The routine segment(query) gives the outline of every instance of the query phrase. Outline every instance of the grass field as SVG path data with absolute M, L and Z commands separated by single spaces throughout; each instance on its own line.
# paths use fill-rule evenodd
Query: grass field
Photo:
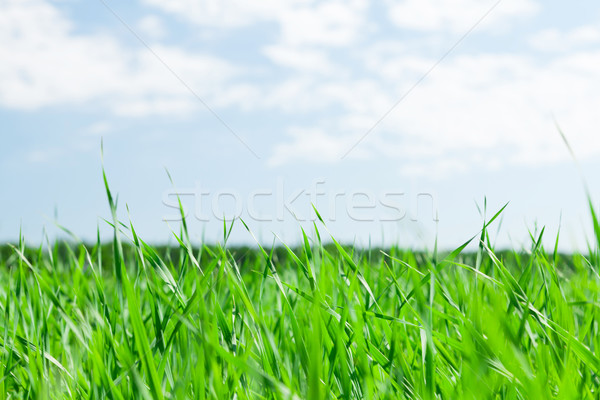
M 128 221 L 116 222 L 116 205 L 107 185 L 108 198 L 118 230 L 111 244 L 56 243 L 31 250 L 21 242 L 0 251 L 0 398 L 42 398 L 127 399 L 131 398 L 310 399 L 398 398 L 447 399 L 597 399 L 600 395 L 600 335 L 599 225 L 590 202 L 595 237 L 587 255 L 562 255 L 541 245 L 542 232 L 532 237 L 530 252 L 495 252 L 486 233 L 502 210 L 483 224 L 482 231 L 450 254 L 429 254 L 400 249 L 354 249 L 338 244 L 319 220 L 300 248 L 230 249 L 225 245 L 230 226 L 226 226 L 222 245 L 193 248 L 184 225 L 177 239 L 180 247 L 167 249 L 147 245 Z M 475 244 L 476 251 L 463 252 L 468 243 Z

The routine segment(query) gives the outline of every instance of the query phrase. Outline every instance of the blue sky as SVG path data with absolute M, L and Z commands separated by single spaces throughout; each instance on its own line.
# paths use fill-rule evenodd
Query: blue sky
M 562 249 L 583 249 L 589 229 L 584 190 L 579 173 L 555 128 L 555 119 L 570 140 L 595 200 L 600 199 L 596 175 L 600 169 L 600 3 L 592 1 L 471 0 L 299 1 L 245 1 L 141 0 L 128 2 L 61 0 L 3 0 L 0 4 L 0 115 L 2 129 L 0 241 L 15 240 L 21 228 L 29 242 L 40 242 L 44 226 L 52 237 L 58 234 L 55 219 L 84 239 L 94 238 L 97 226 L 108 233 L 104 219 L 109 216 L 101 179 L 100 140 L 104 141 L 105 165 L 113 191 L 119 194 L 120 216 L 127 221 L 126 203 L 135 226 L 148 241 L 167 242 L 177 225 L 171 205 L 179 192 L 189 216 L 193 240 L 217 241 L 222 237 L 222 218 L 242 217 L 260 240 L 270 244 L 274 234 L 291 244 L 298 239 L 301 226 L 311 230 L 311 202 L 316 204 L 333 235 L 346 242 L 432 247 L 436 234 L 442 247 L 457 246 L 479 230 L 482 219 L 477 208 L 486 196 L 489 215 L 510 200 L 497 241 L 500 246 L 525 244 L 529 233 L 546 225 L 549 244 L 561 223 Z M 253 239 L 239 223 L 232 233 L 233 242 L 248 243 Z M 176 185 L 171 185 L 164 168 L 169 170 Z

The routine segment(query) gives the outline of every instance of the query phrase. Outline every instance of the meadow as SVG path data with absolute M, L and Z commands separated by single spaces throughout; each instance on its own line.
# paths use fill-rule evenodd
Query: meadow
M 503 208 L 484 222 L 480 232 L 451 252 L 420 252 L 394 247 L 386 249 L 348 247 L 334 240 L 319 215 L 311 232 L 302 232 L 304 245 L 290 248 L 283 244 L 271 247 L 230 248 L 226 241 L 235 221 L 224 225 L 221 244 L 192 246 L 185 221 L 175 237 L 179 246 L 166 248 L 146 244 L 130 221 L 117 221 L 116 202 L 105 179 L 106 191 L 113 218 L 114 237 L 110 243 L 97 243 L 57 242 L 30 248 L 23 241 L 0 248 L 0 398 L 163 399 L 547 399 L 596 399 L 600 397 L 599 268 L 600 227 L 591 200 L 589 209 L 595 235 L 586 254 L 565 255 L 541 245 L 544 232 L 532 233 L 528 250 L 496 251 L 487 232 L 497 223 Z

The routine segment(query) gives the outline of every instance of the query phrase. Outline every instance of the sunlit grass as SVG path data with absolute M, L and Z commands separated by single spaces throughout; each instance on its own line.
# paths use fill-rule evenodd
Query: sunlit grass
M 22 240 L 2 255 L 0 262 L 0 398 L 128 398 L 315 399 L 394 398 L 451 399 L 598 399 L 600 364 L 598 247 L 600 230 L 591 201 L 590 212 L 596 235 L 587 255 L 563 256 L 542 246 L 543 232 L 531 238 L 530 252 L 495 252 L 486 232 L 503 210 L 494 215 L 473 238 L 448 255 L 428 254 L 395 248 L 384 251 L 344 247 L 332 238 L 319 217 L 310 236 L 303 232 L 304 246 L 290 250 L 285 244 L 244 253 L 225 246 L 232 226 L 225 225 L 222 245 L 193 248 L 185 225 L 176 237 L 179 247 L 164 250 L 146 244 L 129 221 L 117 221 L 116 204 L 105 180 L 115 231 L 109 255 L 99 238 L 95 245 L 57 243 L 37 249 L 26 248 Z M 463 252 L 470 242 L 478 249 L 474 254 Z

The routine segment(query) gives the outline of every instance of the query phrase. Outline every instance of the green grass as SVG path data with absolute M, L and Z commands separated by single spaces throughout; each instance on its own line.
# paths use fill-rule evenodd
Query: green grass
M 599 347 L 600 285 L 598 248 L 600 229 L 590 201 L 591 218 L 596 234 L 588 254 L 568 256 L 543 249 L 542 234 L 531 237 L 531 252 L 494 252 L 487 231 L 502 209 L 473 238 L 449 254 L 429 254 L 394 248 L 384 250 L 351 248 L 338 244 L 319 220 L 300 248 L 291 249 L 282 244 L 274 248 L 230 249 L 225 245 L 232 226 L 224 226 L 223 245 L 193 248 L 185 225 L 176 237 L 179 248 L 158 248 L 146 244 L 129 221 L 116 221 L 116 203 L 106 184 L 115 230 L 112 244 L 57 243 L 31 250 L 22 241 L 13 247 L 0 249 L 0 398 L 42 398 L 127 399 L 131 398 L 312 399 L 414 399 L 599 399 L 600 371 Z M 477 252 L 464 252 L 468 243 L 476 244 Z

